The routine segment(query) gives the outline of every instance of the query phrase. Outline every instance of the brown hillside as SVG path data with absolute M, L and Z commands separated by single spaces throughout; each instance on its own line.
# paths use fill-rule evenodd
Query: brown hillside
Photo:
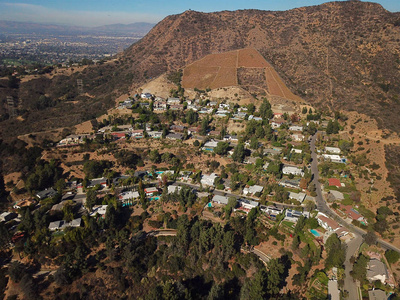
M 341 1 L 279 12 L 248 10 L 230 12 L 204 13 L 190 11 L 167 17 L 156 26 L 140 41 L 129 48 L 114 61 L 98 66 L 92 66 L 69 77 L 57 76 L 52 79 L 50 84 L 42 79 L 37 79 L 21 84 L 22 91 L 19 96 L 22 107 L 32 102 L 37 95 L 30 92 L 34 86 L 44 84 L 41 93 L 56 99 L 72 99 L 77 102 L 49 109 L 51 113 L 30 111 L 24 122 L 4 122 L 0 128 L 20 134 L 29 132 L 30 128 L 56 127 L 91 118 L 115 103 L 113 99 L 168 71 L 182 68 L 212 53 L 219 53 L 253 47 L 270 63 L 291 91 L 313 104 L 328 107 L 334 110 L 343 109 L 353 110 L 370 115 L 378 120 L 380 125 L 400 132 L 400 122 L 396 121 L 400 110 L 400 100 L 398 96 L 400 89 L 400 14 L 388 12 L 378 4 L 358 1 Z M 76 95 L 76 78 L 83 78 L 86 95 Z M 230 70 L 224 70 L 219 76 L 228 82 L 232 80 Z M 66 111 L 75 117 L 65 119 Z M 272 76 L 269 71 L 265 73 L 266 80 Z M 257 92 L 263 89 L 251 88 Z M 28 89 L 23 87 L 29 83 Z
M 287 87 L 272 66 L 253 48 L 249 48 L 232 51 L 208 55 L 184 68 L 183 72 L 182 85 L 184 88 L 213 89 L 239 85 L 248 90 L 252 87 L 255 87 L 266 92 L 271 95 L 293 100 L 299 100 L 300 98 L 292 93 Z

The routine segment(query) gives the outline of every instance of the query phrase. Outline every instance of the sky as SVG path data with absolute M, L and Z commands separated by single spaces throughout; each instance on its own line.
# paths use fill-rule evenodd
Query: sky
M 190 9 L 197 11 L 208 12 L 227 10 L 247 9 L 276 10 L 286 10 L 298 7 L 316 5 L 323 3 L 328 1 L 314 0 L 200 0 L 99 0 L 0 0 L 0 20 L 57 24 L 83 26 L 96 26 L 121 23 L 126 24 L 138 22 L 143 22 L 156 23 L 160 21 L 165 17 L 172 14 L 178 14 Z M 375 0 L 379 3 L 386 9 L 393 12 L 400 12 L 400 0 Z

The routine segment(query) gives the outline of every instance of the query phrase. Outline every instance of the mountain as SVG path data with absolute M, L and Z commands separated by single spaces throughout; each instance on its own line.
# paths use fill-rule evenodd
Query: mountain
M 41 93 L 57 99 L 63 97 L 69 99 L 74 98 L 74 105 L 67 110 L 77 118 L 65 118 L 65 122 L 56 125 L 70 125 L 70 122 L 89 118 L 102 112 L 114 104 L 113 99 L 166 72 L 182 69 L 189 64 L 210 54 L 231 51 L 246 48 L 255 48 L 276 71 L 292 92 L 318 107 L 335 110 L 346 109 L 365 113 L 377 119 L 381 127 L 400 132 L 400 124 L 397 120 L 400 112 L 400 73 L 400 14 L 387 11 L 380 4 L 358 1 L 342 1 L 278 12 L 254 10 L 225 11 L 213 13 L 203 13 L 189 10 L 181 14 L 167 17 L 155 26 L 146 36 L 119 55 L 116 60 L 102 65 L 89 67 L 80 73 L 76 73 L 68 77 L 56 76 L 52 80 L 42 78 L 21 84 L 20 99 L 27 101 Z M 83 80 L 87 94 L 78 96 L 73 88 L 78 78 Z M 55 106 L 51 115 L 55 120 L 59 116 L 65 117 L 65 109 L 58 110 Z M 42 113 L 36 117 L 31 112 L 31 117 L 34 122 L 44 122 Z M 28 128 L 42 128 L 40 124 L 31 127 L 20 124 L 21 130 Z
M 400 111 L 400 100 L 398 96 L 400 89 L 399 71 L 400 67 L 400 14 L 387 11 L 380 4 L 354 1 L 330 2 L 319 6 L 306 7 L 280 12 L 245 10 L 231 12 L 205 13 L 187 11 L 182 14 L 167 17 L 155 27 L 140 41 L 125 51 L 121 58 L 121 65 L 125 66 L 126 72 L 134 74 L 137 82 L 145 81 L 147 77 L 154 77 L 164 72 L 178 69 L 211 53 L 218 53 L 250 47 L 259 51 L 276 70 L 293 92 L 316 105 L 337 110 L 341 109 L 356 110 L 370 115 L 377 119 L 382 126 L 399 132 L 400 128 L 397 116 Z
M 129 24 L 114 24 L 95 27 L 70 26 L 66 25 L 44 24 L 29 22 L 1 21 L 0 19 L 0 33 L 4 35 L 11 34 L 33 34 L 46 35 L 44 34 L 56 35 L 67 34 L 65 35 L 86 34 L 92 34 L 96 35 L 105 34 L 119 35 L 123 34 L 128 35 L 138 35 L 143 36 L 148 33 L 155 24 L 141 22 Z

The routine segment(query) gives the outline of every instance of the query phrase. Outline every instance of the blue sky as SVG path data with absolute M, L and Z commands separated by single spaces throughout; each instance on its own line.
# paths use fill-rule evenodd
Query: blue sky
M 119 23 L 127 24 L 137 22 L 148 22 L 155 23 L 161 20 L 167 15 L 180 13 L 188 9 L 199 11 L 208 12 L 226 10 L 249 9 L 276 10 L 285 10 L 297 7 L 315 5 L 323 3 L 328 1 L 312 0 L 282 0 L 278 1 L 266 0 L 198 0 L 194 1 L 174 0 L 0 0 L 0 20 L 9 20 L 29 22 L 63 24 L 85 26 L 94 26 Z M 385 8 L 390 11 L 396 12 L 400 11 L 400 0 L 376 0 Z

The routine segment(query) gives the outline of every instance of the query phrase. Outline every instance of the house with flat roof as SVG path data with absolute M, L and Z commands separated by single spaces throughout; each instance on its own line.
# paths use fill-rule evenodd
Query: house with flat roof
M 140 195 L 138 191 L 125 191 L 127 192 L 120 193 L 118 197 L 121 201 L 126 201 L 136 199 L 140 197 Z
M 201 184 L 205 186 L 214 186 L 214 183 L 215 179 L 219 176 L 215 173 L 213 173 L 209 175 L 202 175 L 201 180 Z
M 298 220 L 303 214 L 302 212 L 290 209 L 287 209 L 285 212 L 285 220 L 296 223 Z
M 254 186 L 245 187 L 243 190 L 243 195 L 250 195 L 248 194 L 255 195 L 257 193 L 261 193 L 263 191 L 264 187 L 262 186 L 256 185 L 252 185 Z
M 282 179 L 279 183 L 279 185 L 290 188 L 299 188 L 300 186 L 300 180 L 298 179 Z
M 80 217 L 69 222 L 62 220 L 51 222 L 48 227 L 50 231 L 61 230 L 62 230 L 68 227 L 80 227 L 82 223 L 82 219 Z
M 300 193 L 290 192 L 289 193 L 289 199 L 291 199 L 299 201 L 302 204 L 306 197 L 306 194 L 301 192 Z
M 229 198 L 226 196 L 218 195 L 214 195 L 212 199 L 212 202 L 220 204 L 226 205 L 228 204 Z
M 46 189 L 37 193 L 36 195 L 40 200 L 53 197 L 53 196 L 57 195 L 58 192 L 52 188 L 48 188 L 50 189 Z
M 92 188 L 96 186 L 96 185 L 100 185 L 102 188 L 106 188 L 108 187 L 107 182 L 107 178 L 101 177 L 103 178 L 96 178 L 89 181 L 87 186 L 88 188 Z
M 204 144 L 204 145 L 202 149 L 208 151 L 214 151 L 214 148 L 216 148 L 218 144 L 218 141 L 212 140 L 209 141 Z
M 282 172 L 283 174 L 287 175 L 291 174 L 297 176 L 304 176 L 304 171 L 302 169 L 295 166 L 293 166 L 285 165 L 284 167 L 283 165 Z
M 96 215 L 104 216 L 106 214 L 108 205 L 97 205 L 93 207 L 92 210 L 89 215 L 93 217 L 98 216 Z
M 336 147 L 325 147 L 325 153 L 332 154 L 337 154 L 337 155 L 341 153 L 341 149 Z
M 167 193 L 170 194 L 177 192 L 179 192 L 182 188 L 181 186 L 173 185 L 169 185 L 167 188 Z
M 342 158 L 338 155 L 334 154 L 335 155 L 331 154 L 322 154 L 322 155 L 324 159 L 324 160 L 329 161 L 336 163 L 346 163 L 346 158 Z
M 159 192 L 157 188 L 155 187 L 147 187 L 149 188 L 145 188 L 144 190 L 146 194 L 146 196 L 153 196 L 154 194 Z
M 238 209 L 245 211 L 247 213 L 253 208 L 257 207 L 259 204 L 258 202 L 246 199 L 239 199 L 238 202 L 240 206 L 240 208 Z

